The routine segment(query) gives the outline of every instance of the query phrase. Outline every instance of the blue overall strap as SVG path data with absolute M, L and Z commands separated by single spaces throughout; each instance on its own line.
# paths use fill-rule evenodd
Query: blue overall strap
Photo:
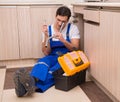
M 50 24 L 48 30 L 49 28 L 49 37 L 53 36 L 52 35 L 52 31 L 51 26 Z M 52 39 L 50 39 L 50 47 L 51 45 Z
M 69 23 L 68 25 L 66 34 L 67 40 L 68 41 L 70 42 L 69 36 L 70 28 L 71 24 Z
M 52 34 L 51 25 L 50 24 L 48 29 L 49 31 L 49 38 Z

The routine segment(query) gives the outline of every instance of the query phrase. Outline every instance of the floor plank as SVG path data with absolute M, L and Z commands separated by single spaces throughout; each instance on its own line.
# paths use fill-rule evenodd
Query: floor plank
M 90 99 L 92 102 L 114 102 L 99 88 L 93 81 L 89 81 L 85 83 L 80 85 L 80 86 L 82 89 Z

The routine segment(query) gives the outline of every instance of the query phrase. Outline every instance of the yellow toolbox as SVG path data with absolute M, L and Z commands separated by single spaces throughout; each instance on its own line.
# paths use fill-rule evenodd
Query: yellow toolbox
M 59 63 L 66 74 L 68 76 L 74 75 L 74 74 L 87 68 L 89 68 L 87 67 L 91 64 L 90 63 L 87 58 L 85 54 L 84 55 L 83 51 L 82 51 L 78 50 L 80 51 L 75 51 L 69 52 L 65 54 L 64 55 L 59 57 L 58 60 Z

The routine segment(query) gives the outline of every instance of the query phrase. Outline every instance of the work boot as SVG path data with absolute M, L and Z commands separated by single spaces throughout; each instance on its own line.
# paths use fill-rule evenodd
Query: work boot
M 15 90 L 16 94 L 19 98 L 20 97 L 27 95 L 31 95 L 34 91 L 35 93 L 35 81 L 33 77 L 31 76 L 30 75 L 28 71 L 24 68 L 21 68 L 15 72 L 13 78 L 14 76 L 13 80 L 14 78 Z
M 18 76 L 15 72 L 14 78 L 15 90 L 16 95 L 19 97 L 21 97 L 25 95 L 27 91 L 26 90 L 22 84 L 21 85 L 19 78 L 19 74 Z

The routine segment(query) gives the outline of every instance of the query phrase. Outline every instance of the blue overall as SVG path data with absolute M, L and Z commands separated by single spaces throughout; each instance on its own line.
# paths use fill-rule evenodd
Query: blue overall
M 50 45 L 51 49 L 52 49 L 50 54 L 42 58 L 40 58 L 33 68 L 31 72 L 31 76 L 35 77 L 36 78 L 40 80 L 36 82 L 36 87 L 40 89 L 41 92 L 43 92 L 47 90 L 49 88 L 54 85 L 54 79 L 52 75 L 52 72 L 62 67 L 59 64 L 57 58 L 58 60 L 59 55 L 56 53 L 61 52 L 63 54 L 67 53 L 68 52 L 70 51 L 65 47 L 63 43 L 59 41 L 53 41 L 51 38 L 50 40 Z M 69 22 L 67 29 L 66 36 L 66 40 L 70 42 L 69 36 L 70 26 L 71 25 Z M 52 36 L 52 30 L 50 25 L 49 28 L 49 37 Z

